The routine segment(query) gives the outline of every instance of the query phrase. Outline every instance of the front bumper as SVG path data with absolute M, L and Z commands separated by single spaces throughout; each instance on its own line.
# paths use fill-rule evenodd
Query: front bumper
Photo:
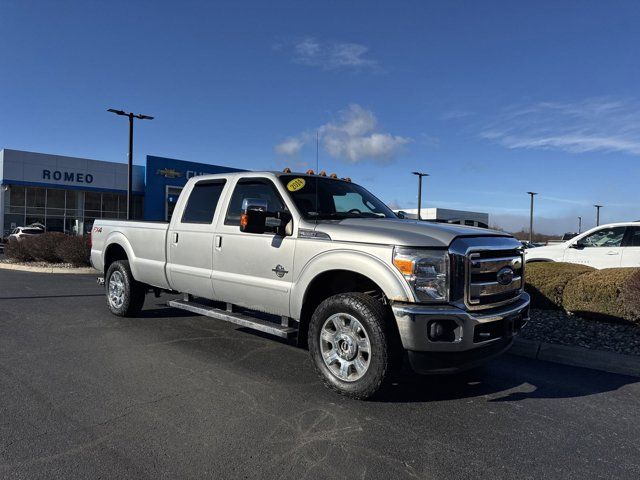
M 523 293 L 517 301 L 509 305 L 480 313 L 467 311 L 450 305 L 436 306 L 397 303 L 392 306 L 402 343 L 407 352 L 412 369 L 416 372 L 425 374 L 438 373 L 452 373 L 466 370 L 484 362 L 508 350 L 513 342 L 513 338 L 529 320 L 529 294 Z M 429 330 L 431 323 L 436 321 L 455 322 L 454 337 L 443 341 L 435 341 L 429 338 Z
M 470 312 L 451 305 L 434 306 L 394 303 L 392 308 L 398 327 L 403 347 L 410 352 L 456 353 L 469 352 L 458 357 L 472 357 L 476 360 L 495 355 L 509 347 L 513 336 L 519 332 L 529 319 L 529 295 L 523 292 L 517 301 L 505 306 L 480 312 Z M 430 324 L 439 321 L 454 328 L 453 336 L 443 341 L 432 340 L 429 335 Z

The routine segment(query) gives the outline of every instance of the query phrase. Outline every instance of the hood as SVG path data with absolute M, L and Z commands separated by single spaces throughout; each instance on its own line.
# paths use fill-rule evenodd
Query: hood
M 532 248 L 525 250 L 525 258 L 547 258 L 551 254 L 562 252 L 567 248 L 567 242 L 562 243 Z
M 326 233 L 335 241 L 425 247 L 448 247 L 456 237 L 465 236 L 489 236 L 510 237 L 510 235 L 497 231 L 482 228 L 407 219 L 381 218 L 350 218 L 341 220 L 327 220 L 319 221 L 316 230 Z

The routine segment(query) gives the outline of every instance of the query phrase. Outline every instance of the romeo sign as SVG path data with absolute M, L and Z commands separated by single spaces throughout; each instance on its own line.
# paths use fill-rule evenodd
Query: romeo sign
M 92 174 L 88 173 L 73 172 L 69 172 L 57 170 L 52 171 L 47 169 L 42 169 L 42 180 L 49 180 L 69 182 L 91 184 L 94 179 Z

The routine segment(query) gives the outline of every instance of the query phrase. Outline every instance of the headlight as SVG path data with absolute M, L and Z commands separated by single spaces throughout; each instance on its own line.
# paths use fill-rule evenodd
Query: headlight
M 419 302 L 448 301 L 449 297 L 449 256 L 447 250 L 436 250 L 401 247 L 394 247 L 393 262 L 412 288 Z

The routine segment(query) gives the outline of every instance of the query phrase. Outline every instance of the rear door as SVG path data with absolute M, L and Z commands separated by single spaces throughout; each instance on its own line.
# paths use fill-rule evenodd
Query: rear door
M 189 293 L 195 296 L 211 299 L 215 298 L 211 277 L 213 265 L 213 255 L 214 223 L 217 219 L 221 195 L 225 187 L 225 180 L 205 180 L 195 183 L 190 192 L 180 218 L 173 218 L 168 232 L 167 265 L 167 274 L 172 288 L 181 292 Z
M 565 261 L 572 263 L 584 264 L 599 269 L 620 267 L 622 254 L 622 242 L 625 235 L 626 226 L 618 226 L 616 227 L 604 227 L 578 240 L 575 245 L 578 248 L 568 248 L 565 253 Z
M 627 231 L 623 245 L 621 267 L 640 267 L 640 226 L 631 226 L 627 227 Z
M 239 228 L 242 202 L 246 198 L 261 199 L 266 201 L 268 211 L 289 210 L 282 196 L 273 182 L 269 178 L 255 177 L 246 177 L 238 180 L 232 193 L 226 213 L 220 217 L 215 238 L 213 283 L 217 299 L 256 310 L 284 316 L 289 316 L 289 296 L 292 286 L 295 239 L 291 236 L 281 236 L 271 232 L 260 234 L 241 232 Z M 268 217 L 267 226 L 273 227 L 279 225 L 279 221 Z

